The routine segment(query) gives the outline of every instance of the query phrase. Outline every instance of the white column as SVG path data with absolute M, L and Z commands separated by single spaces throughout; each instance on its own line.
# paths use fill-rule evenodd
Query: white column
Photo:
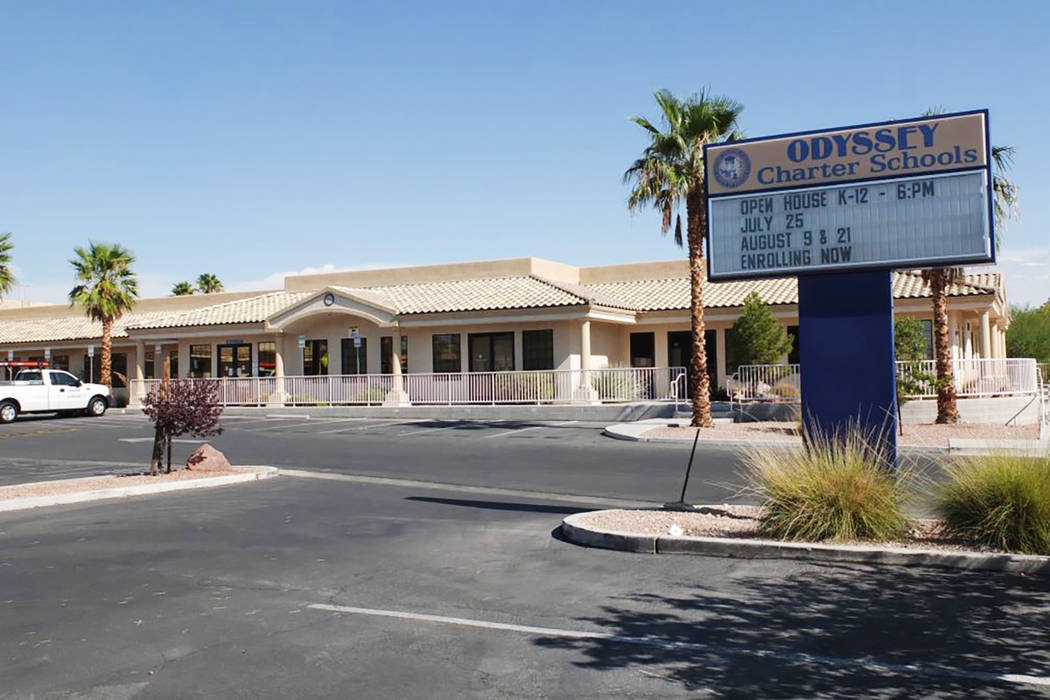
M 992 356 L 992 342 L 989 312 L 986 310 L 981 314 L 980 319 L 981 347 L 981 354 L 983 359 L 990 359 Z
M 129 393 L 129 403 L 136 406 L 140 404 L 145 395 L 144 374 L 144 360 L 145 350 L 143 341 L 137 341 L 135 344 L 135 351 L 136 355 L 134 373 L 134 381 L 133 386 Z
M 949 312 L 949 344 L 951 360 L 960 359 L 962 356 L 961 350 L 962 346 L 959 323 L 957 313 Z
M 581 370 L 586 373 L 591 368 L 591 345 L 590 320 L 583 320 L 580 327 L 581 335 Z
M 589 319 L 584 319 L 580 324 L 580 382 L 574 397 L 576 401 L 592 403 L 598 401 L 598 394 L 591 383 L 591 329 Z
M 284 336 L 279 334 L 275 339 L 275 367 L 274 371 L 275 383 L 275 388 L 274 393 L 271 398 L 271 402 L 278 403 L 283 403 L 285 399 L 285 370 L 283 346 Z

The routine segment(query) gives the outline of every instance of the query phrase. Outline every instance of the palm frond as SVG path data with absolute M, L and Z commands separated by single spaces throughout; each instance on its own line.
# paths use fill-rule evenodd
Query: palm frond
M 11 269 L 11 251 L 15 247 L 11 241 L 11 233 L 4 233 L 0 235 L 0 297 L 8 292 L 13 288 L 15 281 L 15 276 Z

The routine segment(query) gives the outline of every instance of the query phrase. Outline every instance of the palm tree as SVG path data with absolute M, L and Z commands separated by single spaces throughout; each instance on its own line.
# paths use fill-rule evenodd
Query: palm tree
M 91 319 L 102 324 L 101 354 L 101 382 L 111 387 L 111 350 L 112 324 L 131 308 L 137 293 L 137 281 L 130 267 L 134 260 L 133 254 L 122 246 L 91 242 L 87 250 L 79 246 L 74 249 L 76 257 L 70 260 L 75 270 L 75 278 L 79 283 L 69 293 L 70 304 L 80 304 Z
M 933 323 L 935 360 L 938 390 L 936 424 L 955 424 L 959 419 L 952 367 L 947 303 L 949 287 L 961 280 L 965 273 L 960 267 L 944 267 L 920 270 L 923 280 L 930 286 L 933 303 Z M 1018 187 L 1006 177 L 1005 172 L 1009 170 L 1013 163 L 1014 148 L 1009 146 L 992 146 L 993 175 L 992 192 L 994 217 L 997 234 L 995 241 L 998 248 L 1009 217 L 1015 216 L 1019 202 Z M 924 116 L 935 116 L 939 110 L 927 110 Z
M 728 98 L 711 96 L 703 92 L 681 100 L 665 89 L 653 93 L 667 130 L 663 132 L 642 116 L 631 120 L 649 132 L 650 143 L 623 176 L 624 183 L 634 183 L 628 199 L 628 208 L 633 212 L 649 205 L 658 210 L 662 218 L 662 233 L 666 235 L 674 222 L 675 243 L 683 245 L 680 209 L 684 204 L 686 212 L 686 241 L 688 248 L 691 288 L 691 323 L 693 350 L 691 354 L 690 383 L 694 426 L 711 426 L 710 383 L 704 337 L 704 314 L 702 290 L 704 280 L 702 243 L 706 228 L 706 197 L 704 191 L 704 145 L 738 138 L 737 120 L 743 106 Z
M 199 276 L 197 280 L 197 287 L 200 292 L 206 294 L 221 292 L 223 289 L 223 284 L 215 274 L 205 273 Z
M 4 233 L 0 235 L 0 297 L 7 293 L 13 288 L 15 280 L 14 275 L 11 269 L 11 256 L 10 251 L 14 248 L 14 244 L 10 241 L 11 233 Z
M 193 285 L 187 281 L 181 281 L 172 286 L 172 295 L 176 296 L 193 295 L 196 291 Z

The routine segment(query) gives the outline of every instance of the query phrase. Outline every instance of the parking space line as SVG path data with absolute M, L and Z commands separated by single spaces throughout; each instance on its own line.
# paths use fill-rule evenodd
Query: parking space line
M 307 422 L 296 418 L 255 418 L 244 422 L 239 423 L 235 426 L 238 430 L 247 426 L 262 425 L 271 426 L 275 424 L 290 423 L 294 424 L 305 423 Z
M 338 419 L 318 420 L 311 419 L 307 422 L 302 423 L 303 427 L 312 432 L 312 428 L 316 426 L 327 425 L 334 423 L 344 423 L 359 420 L 354 418 L 336 418 Z M 272 422 L 285 422 L 285 419 L 272 419 Z M 293 423 L 283 427 L 293 427 L 297 424 Z
M 393 618 L 418 623 L 429 623 L 516 633 L 537 637 L 586 640 L 670 651 L 686 651 L 718 657 L 744 657 L 768 660 L 772 659 L 789 664 L 816 664 L 824 666 L 860 670 L 874 673 L 924 677 L 951 677 L 986 682 L 1002 682 L 1020 685 L 1050 688 L 1050 677 L 991 671 L 981 671 L 950 667 L 884 662 L 868 657 L 839 657 L 768 648 L 685 641 L 654 636 L 630 636 L 611 632 L 578 630 L 498 622 L 472 618 L 466 618 L 384 609 L 377 609 L 321 603 L 313 603 L 306 606 L 311 609 L 347 615 Z
M 549 427 L 572 424 L 579 422 L 574 420 L 572 421 L 566 421 L 555 423 L 534 426 L 510 430 L 481 437 L 484 439 L 488 439 L 511 435 L 517 434 L 522 432 Z
M 385 426 L 398 424 L 424 422 L 432 419 L 398 419 L 396 420 L 390 420 L 372 423 L 366 425 L 354 427 L 345 427 L 327 430 L 317 431 L 312 434 L 321 434 L 344 433 L 367 430 L 373 428 L 385 427 Z

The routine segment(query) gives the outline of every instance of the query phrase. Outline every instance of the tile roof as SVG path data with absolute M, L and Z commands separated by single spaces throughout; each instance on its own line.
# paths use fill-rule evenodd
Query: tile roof
M 400 314 L 414 314 L 580 305 L 587 303 L 587 299 L 550 282 L 534 276 L 428 282 L 427 283 L 359 288 L 342 288 L 365 299 L 369 294 L 385 301 L 385 305 L 395 308 Z
M 688 309 L 690 304 L 689 281 L 683 277 L 578 285 L 531 276 L 432 282 L 359 288 L 332 288 L 403 314 L 418 314 L 574 306 L 589 304 L 639 311 L 651 311 Z M 321 290 L 273 292 L 185 311 L 130 312 L 114 324 L 113 335 L 116 339 L 128 337 L 128 329 L 155 329 L 263 322 L 274 314 L 311 298 Z M 0 344 L 98 339 L 101 334 L 101 326 L 79 313 L 63 308 L 61 316 L 41 319 L 0 320 Z M 709 283 L 704 286 L 705 308 L 728 308 L 740 306 L 749 292 L 757 290 L 767 304 L 797 304 L 797 283 L 794 277 L 763 280 Z M 949 287 L 950 296 L 990 295 L 998 293 L 1002 280 L 998 273 L 976 273 Z M 918 271 L 897 271 L 893 279 L 893 295 L 899 299 L 928 297 L 931 293 Z
M 126 323 L 126 328 L 143 329 L 216 325 L 236 323 L 260 323 L 276 312 L 305 300 L 315 295 L 317 291 L 284 292 L 280 291 L 185 311 L 150 314 L 150 318 Z
M 688 278 L 677 277 L 659 280 L 636 280 L 588 285 L 592 289 L 619 299 L 629 308 L 644 311 L 688 309 L 690 305 L 690 287 Z M 749 292 L 757 291 L 766 304 L 794 304 L 798 303 L 797 278 L 790 277 L 755 280 L 705 283 L 703 292 L 705 308 L 725 308 L 741 306 Z M 969 274 L 961 281 L 949 286 L 949 296 L 959 296 L 995 294 L 1000 284 L 1000 275 L 996 273 Z M 918 271 L 896 271 L 893 277 L 893 296 L 898 299 L 929 297 L 931 293 L 928 285 L 924 283 Z

